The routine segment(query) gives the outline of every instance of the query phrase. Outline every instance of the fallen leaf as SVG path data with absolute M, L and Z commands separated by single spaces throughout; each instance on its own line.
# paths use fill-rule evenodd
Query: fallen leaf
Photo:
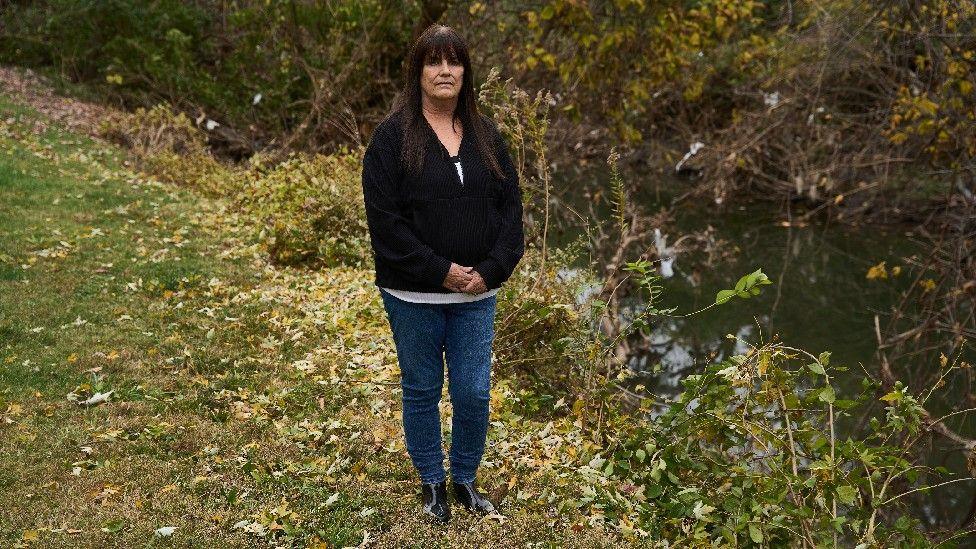
M 168 537 L 172 535 L 177 527 L 173 526 L 165 526 L 155 530 L 155 535 L 159 537 Z
M 111 394 L 115 391 L 111 390 L 103 393 L 99 391 L 89 398 L 79 403 L 85 405 L 92 406 L 100 404 L 108 401 Z

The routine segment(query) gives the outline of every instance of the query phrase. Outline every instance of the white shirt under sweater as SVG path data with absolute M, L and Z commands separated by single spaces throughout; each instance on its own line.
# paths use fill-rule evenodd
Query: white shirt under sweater
M 398 298 L 409 302 L 420 303 L 457 303 L 474 301 L 489 297 L 496 294 L 500 288 L 495 288 L 480 294 L 474 295 L 461 292 L 445 293 L 408 291 L 382 287 L 381 289 Z M 459 180 L 463 186 L 463 173 L 459 157 L 455 155 L 452 159 L 457 169 Z

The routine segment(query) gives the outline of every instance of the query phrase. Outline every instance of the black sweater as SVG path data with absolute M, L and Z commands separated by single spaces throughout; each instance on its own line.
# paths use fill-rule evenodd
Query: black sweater
M 524 253 L 523 210 L 518 177 L 504 140 L 496 126 L 492 124 L 496 154 L 506 176 L 505 180 L 496 179 L 481 159 L 470 132 L 464 132 L 458 154 L 464 173 L 463 185 L 447 150 L 431 129 L 422 170 L 419 175 L 408 174 L 400 160 L 403 130 L 400 124 L 401 116 L 397 113 L 381 122 L 374 131 L 364 155 L 362 178 L 366 213 L 375 267 L 375 284 L 380 287 L 420 292 L 453 293 L 442 285 L 452 262 L 473 267 L 483 278 L 488 289 L 497 288 L 510 277 Z

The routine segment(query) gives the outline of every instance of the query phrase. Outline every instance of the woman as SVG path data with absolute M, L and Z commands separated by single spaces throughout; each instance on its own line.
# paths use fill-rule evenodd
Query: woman
M 404 431 L 407 449 L 421 480 L 423 512 L 444 523 L 450 519 L 441 437 L 439 407 L 446 359 L 453 415 L 450 466 L 453 497 L 471 512 L 491 513 L 495 507 L 475 487 L 475 475 L 483 455 L 488 427 L 491 351 L 497 290 L 511 275 L 524 253 L 521 195 L 516 170 L 497 126 L 477 109 L 473 87 L 473 76 L 466 44 L 456 31 L 443 25 L 432 25 L 419 36 L 411 52 L 404 86 L 391 111 L 375 129 L 365 153 L 362 179 L 368 224 L 375 265 L 375 283 L 379 288 L 395 343 L 401 375 Z

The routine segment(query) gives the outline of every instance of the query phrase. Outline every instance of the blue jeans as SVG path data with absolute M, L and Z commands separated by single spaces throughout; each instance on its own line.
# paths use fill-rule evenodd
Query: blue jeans
M 401 375 L 403 426 L 407 450 L 423 483 L 438 483 L 445 480 L 439 406 L 443 386 L 445 357 L 447 363 L 450 399 L 453 409 L 450 457 L 451 478 L 457 483 L 473 482 L 484 452 L 489 420 L 491 348 L 494 336 L 495 295 L 471 302 L 436 304 L 407 302 L 380 290 L 395 343 Z

